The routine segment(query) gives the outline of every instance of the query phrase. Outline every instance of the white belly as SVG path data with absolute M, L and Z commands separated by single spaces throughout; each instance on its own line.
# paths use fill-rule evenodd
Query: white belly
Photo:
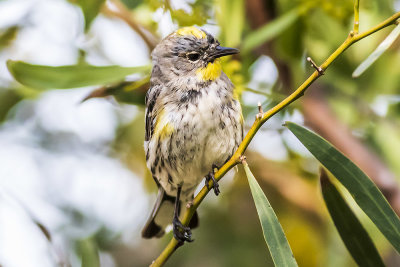
M 189 199 L 200 182 L 212 169 L 213 164 L 220 167 L 225 163 L 234 152 L 241 141 L 242 136 L 241 117 L 241 111 L 240 104 L 236 101 L 232 100 L 227 102 L 227 98 L 222 98 L 218 96 L 215 90 L 208 90 L 207 93 L 203 92 L 202 96 L 197 101 L 178 108 L 176 104 L 165 105 L 165 109 L 169 122 L 172 123 L 174 130 L 170 137 L 161 141 L 160 147 L 157 152 L 157 140 L 150 140 L 145 146 L 149 147 L 150 155 L 158 154 L 157 156 L 165 161 L 159 165 L 163 167 L 155 168 L 155 176 L 161 185 L 169 195 L 176 195 L 176 190 L 178 185 L 182 185 L 182 198 Z M 150 158 L 148 161 L 149 168 L 153 165 L 154 161 Z

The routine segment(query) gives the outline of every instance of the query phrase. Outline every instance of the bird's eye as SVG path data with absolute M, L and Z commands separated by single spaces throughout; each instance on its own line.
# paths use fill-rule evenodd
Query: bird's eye
M 200 58 L 200 54 L 196 52 L 192 52 L 187 54 L 187 58 L 191 61 L 196 61 Z

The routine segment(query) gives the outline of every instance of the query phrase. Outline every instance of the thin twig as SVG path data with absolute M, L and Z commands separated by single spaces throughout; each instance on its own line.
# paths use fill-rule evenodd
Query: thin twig
M 261 103 L 262 102 L 258 102 L 258 114 L 256 116 L 256 120 L 261 119 L 262 119 L 264 113 L 263 110 Z
M 320 75 L 323 75 L 324 74 L 324 70 L 320 67 L 316 65 L 316 64 L 312 59 L 311 57 L 307 57 L 307 59 L 306 60 L 311 63 L 311 67 L 312 67 L 316 70 L 317 70 Z
M 133 18 L 131 13 L 125 6 L 125 5 L 118 0 L 110 0 L 111 6 L 107 3 L 103 6 L 102 12 L 106 15 L 116 17 L 122 20 L 126 23 L 141 37 L 148 47 L 150 52 L 154 49 L 158 42 L 158 38 L 154 35 L 148 30 L 143 27 L 143 26 L 138 24 Z
M 354 20 L 353 31 L 352 31 L 354 35 L 357 35 L 359 32 L 359 1 L 361 0 L 355 0 L 354 3 Z
M 277 105 L 266 112 L 264 114 L 262 118 L 255 121 L 238 148 L 234 154 L 215 174 L 216 181 L 218 181 L 232 168 L 241 162 L 243 154 L 259 129 L 267 120 L 277 113 L 302 96 L 308 87 L 322 75 L 316 70 L 290 95 Z M 323 72 L 349 47 L 360 40 L 384 28 L 396 23 L 396 20 L 400 18 L 400 11 L 379 24 L 364 32 L 356 35 L 350 34 L 347 38 L 325 61 L 320 67 Z M 183 213 L 182 223 L 187 226 L 193 215 L 209 191 L 209 190 L 205 185 L 194 199 L 193 205 Z M 173 237 L 160 255 L 151 265 L 151 267 L 155 267 L 162 266 L 178 247 L 178 241 Z

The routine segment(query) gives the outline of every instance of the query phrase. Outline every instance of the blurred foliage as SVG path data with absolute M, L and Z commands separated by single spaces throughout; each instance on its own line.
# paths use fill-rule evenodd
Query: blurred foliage
M 246 53 L 278 36 L 284 31 L 295 23 L 302 13 L 305 13 L 309 9 L 308 6 L 300 6 L 300 7 L 290 11 L 284 14 L 277 19 L 270 23 L 269 23 L 253 32 L 247 35 L 243 42 L 242 51 L 244 53 Z
M 1 122 L 6 119 L 6 117 L 10 109 L 21 100 L 22 100 L 22 97 L 15 91 L 17 90 L 6 88 L 1 88 L 0 91 L 0 122 Z
M 70 0 L 71 2 L 76 4 L 80 6 L 82 10 L 84 17 L 85 24 L 85 28 L 86 32 L 89 29 L 92 22 L 98 14 L 99 13 L 102 6 L 105 2 L 105 0 Z
M 222 0 L 217 2 L 218 6 L 217 19 L 218 23 L 221 27 L 221 32 L 219 36 L 219 41 L 226 46 L 231 47 L 235 47 L 240 45 L 242 40 L 242 36 L 245 25 L 245 14 L 244 1 L 240 0 Z
M 355 70 L 352 75 L 354 79 L 355 78 L 358 77 L 364 72 L 389 48 L 398 37 L 400 34 L 400 26 L 398 25 L 385 39 L 377 48 L 374 52 L 369 55 L 367 59 L 360 64 Z
M 15 38 L 17 34 L 20 27 L 18 26 L 12 26 L 10 27 L 3 30 L 5 31 L 0 31 L 0 49 L 2 49 L 10 45 L 11 43 Z
M 313 71 L 304 59 L 310 55 L 318 65 L 329 56 L 347 36 L 352 27 L 353 17 L 353 2 L 340 0 L 282 0 L 278 1 L 268 0 L 251 1 L 239 0 L 202 0 L 184 1 L 184 7 L 171 0 L 121 0 L 140 26 L 156 37 L 164 28 L 154 19 L 156 15 L 167 16 L 174 27 L 194 25 L 215 31 L 222 45 L 241 48 L 243 54 L 223 60 L 223 68 L 235 85 L 237 93 L 241 100 L 247 129 L 252 123 L 257 112 L 256 102 L 262 102 L 264 109 L 271 107 L 292 91 Z M 279 162 L 270 160 L 275 156 L 274 148 L 266 151 L 250 146 L 248 162 L 275 211 L 281 223 L 299 266 L 356 266 L 344 247 L 325 210 L 319 191 L 316 162 L 290 141 L 281 126 L 283 121 L 303 111 L 301 99 L 283 111 L 259 131 L 266 143 L 272 131 L 286 154 Z M 81 65 L 46 66 L 21 53 L 12 59 L 31 62 L 9 61 L 8 68 L 16 81 L 0 78 L 0 121 L 3 125 L 12 119 L 19 103 L 41 96 L 43 89 L 69 88 L 96 85 L 85 100 L 98 97 L 112 97 L 122 105 L 128 103 L 136 106 L 133 118 L 119 121 L 114 140 L 101 148 L 110 152 L 110 156 L 118 159 L 134 173 L 143 178 L 144 188 L 153 193 L 155 185 L 146 167 L 143 149 L 144 128 L 143 115 L 144 96 L 148 86 L 149 69 L 139 67 L 95 66 L 89 65 L 91 52 L 104 51 L 100 44 L 83 46 L 78 41 L 72 43 L 75 49 L 83 51 Z M 309 90 L 323 90 L 329 106 L 338 120 L 349 127 L 365 146 L 378 155 L 396 177 L 400 176 L 398 157 L 400 146 L 400 66 L 399 40 L 395 41 L 371 67 L 357 79 L 352 78 L 351 73 L 391 32 L 387 28 L 350 47 Z M 244 173 L 240 170 L 233 180 L 222 184 L 222 195 L 217 201 L 212 195 L 200 209 L 200 228 L 194 230 L 195 242 L 184 246 L 172 257 L 166 266 L 272 266 L 273 262 L 267 252 L 257 216 Z M 170 239 L 170 234 L 159 240 L 136 240 L 134 245 L 128 246 L 116 237 L 102 239 L 92 235 L 76 238 L 75 248 L 83 266 L 100 266 L 99 253 L 110 253 L 118 266 L 147 266 Z M 397 0 L 366 0 L 361 2 L 361 32 L 393 14 Z M 20 48 L 14 44 L 22 32 L 32 26 L 21 21 L 0 29 L 0 52 L 3 57 Z M 69 0 L 75 5 L 79 5 L 85 20 L 82 30 L 86 37 L 97 37 L 92 29 L 105 1 L 93 0 L 87 1 Z M 263 55 L 268 55 L 273 61 L 279 76 L 274 83 L 267 79 L 259 81 L 253 66 Z M 390 266 L 397 266 L 390 260 L 396 253 L 376 229 L 371 235 L 384 261 Z M 251 4 L 259 4 L 258 13 L 250 11 Z M 124 80 L 125 76 L 135 73 L 133 80 Z M 99 53 L 105 62 L 110 62 L 105 53 Z M 272 71 L 262 75 L 268 78 L 274 75 Z M 366 218 L 360 218 L 361 223 L 365 224 Z M 64 137 L 56 142 L 66 142 Z M 79 62 L 77 58 L 69 62 Z
M 80 240 L 77 245 L 77 249 L 81 257 L 82 261 L 81 267 L 100 267 L 100 262 L 99 258 L 97 245 L 94 239 L 89 237 L 83 240 Z
M 113 66 L 92 66 L 84 64 L 69 66 L 54 67 L 28 64 L 20 61 L 15 61 L 9 60 L 7 62 L 7 66 L 10 72 L 18 82 L 26 86 L 37 89 L 56 89 L 75 88 L 114 82 L 119 81 L 132 74 L 137 73 L 150 72 L 150 66 L 135 67 L 125 68 L 127 67 Z

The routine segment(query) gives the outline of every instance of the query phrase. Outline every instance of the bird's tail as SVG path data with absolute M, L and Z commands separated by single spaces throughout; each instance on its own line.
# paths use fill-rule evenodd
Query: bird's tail
M 145 225 L 142 231 L 142 237 L 145 238 L 161 237 L 165 234 L 165 229 L 168 225 L 172 223 L 173 218 L 175 201 L 176 197 L 170 196 L 165 193 L 164 189 L 160 186 L 158 190 L 158 193 L 156 202 L 150 216 Z M 198 226 L 198 216 L 196 211 L 190 222 L 189 227 L 193 229 Z M 186 208 L 182 206 L 182 203 L 180 203 L 181 210 Z

